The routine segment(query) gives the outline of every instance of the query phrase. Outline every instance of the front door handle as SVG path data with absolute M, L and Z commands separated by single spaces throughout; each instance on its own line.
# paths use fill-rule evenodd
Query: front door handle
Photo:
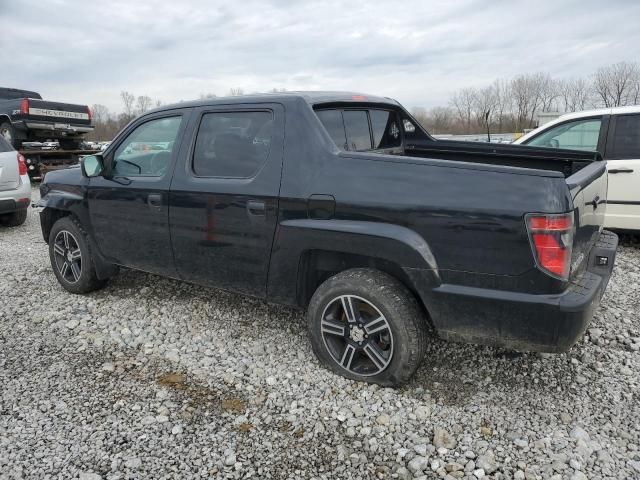
M 621 168 L 617 169 L 610 169 L 609 168 L 608 173 L 612 174 L 623 173 L 633 173 L 634 171 L 633 169 L 625 168 Z
M 161 207 L 162 205 L 162 195 L 160 194 L 149 194 L 147 198 L 147 204 L 151 207 L 156 209 Z
M 246 204 L 247 211 L 250 215 L 259 216 L 265 216 L 266 212 L 266 206 L 264 201 L 250 200 Z

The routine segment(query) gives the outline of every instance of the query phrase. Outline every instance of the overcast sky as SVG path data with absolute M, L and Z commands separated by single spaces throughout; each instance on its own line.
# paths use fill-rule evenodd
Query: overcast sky
M 319 1 L 249 0 L 230 1 L 184 0 L 75 1 L 55 0 L 0 0 L 0 86 L 37 90 L 46 98 L 90 104 L 102 103 L 114 111 L 121 111 L 120 90 L 127 90 L 137 95 L 146 94 L 165 103 L 196 98 L 207 92 L 225 96 L 231 87 L 242 88 L 245 93 L 281 88 L 289 90 L 352 90 L 393 97 L 409 107 L 445 104 L 454 90 L 466 86 L 483 86 L 496 78 L 543 70 L 557 77 L 588 75 L 598 67 L 617 61 L 640 61 L 640 1 L 634 0 L 491 0 Z

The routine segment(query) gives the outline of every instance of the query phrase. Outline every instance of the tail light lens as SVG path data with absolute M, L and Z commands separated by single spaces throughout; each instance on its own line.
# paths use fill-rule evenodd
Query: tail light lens
M 525 218 L 530 240 L 536 261 L 537 267 L 554 277 L 564 280 L 568 279 L 570 274 L 572 250 L 574 233 L 574 216 L 572 212 L 563 214 L 528 214 Z
M 29 102 L 28 98 L 23 98 L 20 105 L 20 114 L 25 114 L 25 115 L 29 113 Z
M 17 159 L 18 163 L 19 173 L 20 176 L 27 175 L 28 172 L 27 167 L 26 161 L 23 155 L 19 153 L 17 153 Z

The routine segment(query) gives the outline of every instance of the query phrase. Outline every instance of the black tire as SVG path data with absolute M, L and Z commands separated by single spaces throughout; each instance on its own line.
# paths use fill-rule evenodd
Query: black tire
M 27 218 L 28 213 L 28 209 L 22 209 L 12 213 L 0 215 L 0 222 L 3 226 L 12 227 L 16 227 L 24 224 Z
M 60 149 L 65 150 L 78 150 L 80 146 L 81 142 L 81 140 L 75 139 L 59 139 L 58 142 L 60 146 Z
M 87 293 L 102 288 L 106 285 L 107 280 L 101 280 L 97 278 L 89 240 L 80 223 L 74 217 L 63 217 L 54 224 L 49 235 L 49 252 L 52 268 L 56 277 L 63 288 L 72 293 L 79 294 Z M 80 256 L 79 261 L 74 253 L 79 251 Z M 68 241 L 65 250 L 65 236 Z M 64 253 L 60 253 L 60 248 L 64 249 Z M 63 263 L 68 266 L 65 270 Z
M 347 378 L 392 387 L 406 383 L 416 371 L 424 355 L 427 338 L 427 322 L 414 296 L 395 278 L 378 270 L 359 268 L 342 272 L 326 280 L 315 292 L 308 307 L 308 319 L 311 342 L 314 352 L 322 364 L 334 372 Z M 372 347 L 382 354 L 375 363 L 370 352 Z M 356 312 L 353 323 L 348 320 L 347 308 Z M 344 361 L 348 356 L 347 351 L 351 352 L 348 368 L 342 365 L 338 357 Z M 344 324 L 343 329 L 337 328 L 335 324 Z M 343 343 L 345 347 L 341 355 L 340 348 Z M 351 304 L 356 308 L 346 307 Z M 380 333 L 372 333 L 381 329 Z

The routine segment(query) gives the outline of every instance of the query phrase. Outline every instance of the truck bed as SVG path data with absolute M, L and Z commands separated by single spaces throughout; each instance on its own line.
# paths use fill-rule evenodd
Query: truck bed
M 599 153 L 571 150 L 555 149 L 539 147 L 524 147 L 517 145 L 510 145 L 459 141 L 437 140 L 427 141 L 417 141 L 407 144 L 405 148 L 405 155 L 415 157 L 430 158 L 477 163 L 519 167 L 560 172 L 567 178 L 591 163 L 602 159 Z

